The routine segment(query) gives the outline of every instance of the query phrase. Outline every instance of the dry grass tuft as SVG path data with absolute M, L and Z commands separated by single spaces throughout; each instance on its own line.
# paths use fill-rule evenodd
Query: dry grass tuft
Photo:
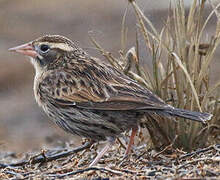
M 213 9 L 207 17 L 204 17 L 205 0 L 201 1 L 193 0 L 188 13 L 182 0 L 178 0 L 171 3 L 168 17 L 164 27 L 159 31 L 155 28 L 153 24 L 144 14 L 135 1 L 129 1 L 133 8 L 137 19 L 137 29 L 136 48 L 131 48 L 126 54 L 126 40 L 127 30 L 125 22 L 126 16 L 126 11 L 122 21 L 121 42 L 120 58 L 113 57 L 112 54 L 106 51 L 91 37 L 93 43 L 112 65 L 116 67 L 154 92 L 168 103 L 176 107 L 196 111 L 208 112 L 214 115 L 211 121 L 206 125 L 195 122 L 188 121 L 177 117 L 175 122 L 167 118 L 163 118 L 154 116 L 147 118 L 145 125 L 149 131 L 153 143 L 156 148 L 161 150 L 175 139 L 174 146 L 189 151 L 196 148 L 205 146 L 209 143 L 215 143 L 209 139 L 214 131 L 219 131 L 220 125 L 220 102 L 219 98 L 220 86 L 220 80 L 214 84 L 210 84 L 210 66 L 213 60 L 213 56 L 220 41 L 220 34 L 219 21 L 220 15 L 218 11 L 219 3 L 216 7 L 210 0 L 210 3 Z M 139 43 L 140 39 L 145 42 L 146 50 L 151 53 L 153 70 L 153 73 L 143 68 L 139 61 Z M 207 39 L 204 39 L 206 26 L 212 16 L 216 16 L 216 32 Z M 135 68 L 131 69 L 133 63 Z

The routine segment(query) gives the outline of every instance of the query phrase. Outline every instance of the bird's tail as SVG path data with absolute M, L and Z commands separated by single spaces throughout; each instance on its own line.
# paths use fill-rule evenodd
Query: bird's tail
M 172 116 L 175 116 L 184 118 L 200 122 L 205 123 L 206 121 L 211 119 L 213 115 L 208 113 L 204 113 L 192 111 L 176 108 L 172 108 L 164 110 L 165 112 L 166 113 L 167 113 Z

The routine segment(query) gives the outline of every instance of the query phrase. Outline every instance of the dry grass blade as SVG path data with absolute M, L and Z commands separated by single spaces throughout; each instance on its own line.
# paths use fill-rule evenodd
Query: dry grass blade
M 180 59 L 177 55 L 176 53 L 172 53 L 173 56 L 175 57 L 176 61 L 185 74 L 187 78 L 187 79 L 189 82 L 191 86 L 192 90 L 193 93 L 197 103 L 197 105 L 200 111 L 202 111 L 200 104 L 198 95 L 194 86 L 192 82 L 189 74 L 186 69 L 182 63 Z
M 141 84 L 150 89 L 152 88 L 144 79 L 135 73 L 131 71 L 128 72 L 128 76 L 129 76 L 137 81 Z
M 124 66 L 124 70 L 123 70 L 125 74 L 129 73 L 127 72 L 130 71 L 132 64 L 135 63 L 135 65 L 137 60 L 138 62 L 136 54 L 135 47 L 133 47 L 129 49 L 125 56 L 125 58 L 127 61 L 126 65 Z
M 125 22 L 128 9 L 128 7 L 126 7 L 122 20 L 121 36 L 121 49 L 123 56 L 125 53 L 125 51 L 127 39 L 127 35 L 128 29 L 126 27 Z
M 142 12 L 140 15 L 140 10 L 134 1 L 133 3 L 132 1 L 132 4 L 135 10 L 137 18 L 139 22 L 140 27 L 142 31 L 144 39 L 145 39 L 146 45 L 147 46 L 150 48 L 152 48 L 151 45 L 150 40 L 148 34 L 151 34 L 152 37 L 154 35 L 150 33 L 145 26 L 142 18 L 143 16 Z
M 155 37 L 159 37 L 159 35 L 156 29 L 151 22 L 144 14 L 136 3 L 137 2 L 133 1 L 131 3 L 133 6 L 136 12 L 136 13 L 141 20 L 143 18 L 151 28 L 151 29 L 153 32 L 155 36 Z
M 211 52 L 208 55 L 206 59 L 202 65 L 201 70 L 199 74 L 198 80 L 198 84 L 200 84 L 206 73 L 205 72 L 207 71 L 208 67 L 210 64 L 215 51 L 216 51 L 217 46 L 219 45 L 220 39 L 220 30 L 218 33 L 216 30 L 216 34 L 213 47 Z M 219 7 L 220 7 L 220 2 L 212 11 L 206 19 L 206 21 L 204 23 L 199 35 L 199 41 L 202 37 L 202 33 L 203 35 L 204 30 L 212 16 L 217 13 L 218 12 L 216 12 Z M 217 17 L 219 16 L 218 14 Z
M 90 35 L 89 36 L 91 41 L 103 56 L 106 57 L 106 58 L 111 65 L 116 67 L 120 69 L 121 71 L 122 69 L 122 68 L 120 64 L 118 63 L 117 59 L 113 57 L 113 55 L 109 52 L 105 51 L 97 41 Z

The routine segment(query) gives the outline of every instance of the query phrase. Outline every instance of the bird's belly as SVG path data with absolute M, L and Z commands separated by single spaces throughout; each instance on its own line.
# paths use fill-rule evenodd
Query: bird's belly
M 49 117 L 51 117 L 56 124 L 67 132 L 73 134 L 79 135 L 80 136 L 89 138 L 97 141 L 102 140 L 106 140 L 107 137 L 115 137 L 125 131 L 137 126 L 137 123 L 140 119 L 140 115 L 135 112 L 121 111 L 113 111 L 91 110 L 87 110 L 78 108 L 64 109 L 55 110 L 47 107 L 45 110 Z

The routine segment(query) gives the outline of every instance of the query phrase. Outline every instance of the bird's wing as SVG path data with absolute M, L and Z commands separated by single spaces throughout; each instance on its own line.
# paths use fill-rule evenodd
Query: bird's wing
M 90 109 L 113 110 L 122 110 L 155 109 L 163 109 L 168 106 L 162 100 L 147 89 L 142 87 L 134 81 L 128 77 L 124 75 L 115 69 L 110 67 L 94 68 L 94 64 L 90 65 L 87 64 L 86 67 L 73 69 L 71 71 L 63 70 L 57 71 L 53 73 L 47 73 L 51 75 L 46 76 L 41 84 L 41 88 L 47 91 L 47 94 L 50 94 L 51 99 L 58 105 L 65 106 L 76 106 L 81 108 Z

